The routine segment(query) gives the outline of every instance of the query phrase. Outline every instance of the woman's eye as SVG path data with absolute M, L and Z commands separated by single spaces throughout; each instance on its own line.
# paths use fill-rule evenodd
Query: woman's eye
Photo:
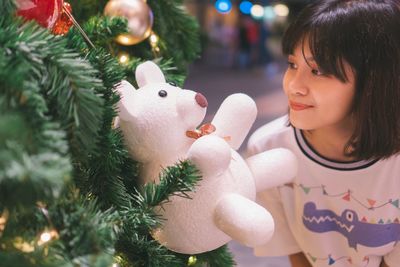
M 295 63 L 288 61 L 287 63 L 289 68 L 292 69 L 297 69 L 297 67 Z
M 312 69 L 311 71 L 313 75 L 319 76 L 323 76 L 324 74 L 324 73 L 317 69 Z

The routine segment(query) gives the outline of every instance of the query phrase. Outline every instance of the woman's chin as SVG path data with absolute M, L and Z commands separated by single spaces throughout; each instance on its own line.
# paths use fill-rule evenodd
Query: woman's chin
M 297 129 L 304 130 L 312 130 L 313 128 L 311 124 L 303 121 L 299 119 L 294 117 L 295 116 L 289 116 L 289 120 L 291 125 Z

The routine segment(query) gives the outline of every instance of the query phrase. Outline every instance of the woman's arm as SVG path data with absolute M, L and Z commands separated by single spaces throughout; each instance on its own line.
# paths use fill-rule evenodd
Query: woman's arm
M 296 254 L 290 255 L 289 256 L 289 257 L 292 267 L 312 267 L 310 263 L 308 261 L 304 254 L 304 253 L 301 252 Z M 380 266 L 383 267 L 387 267 L 385 266 Z

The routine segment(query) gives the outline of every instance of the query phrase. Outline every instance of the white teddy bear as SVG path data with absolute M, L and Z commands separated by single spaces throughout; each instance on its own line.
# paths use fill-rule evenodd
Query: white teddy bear
M 297 162 L 295 156 L 287 149 L 276 149 L 255 155 L 245 160 L 235 151 L 241 145 L 256 117 L 257 111 L 254 101 L 245 94 L 234 94 L 225 99 L 211 123 L 216 130 L 210 134 L 202 136 L 195 131 L 206 115 L 207 100 L 202 94 L 189 90 L 185 90 L 167 83 L 161 69 L 154 63 L 149 61 L 137 66 L 136 77 L 139 88 L 136 90 L 128 81 L 122 81 L 117 88 L 122 98 L 118 104 L 119 112 L 119 126 L 122 131 L 131 156 L 142 164 L 141 175 L 142 183 L 157 182 L 162 168 L 176 164 L 179 160 L 190 159 L 201 172 L 202 180 L 197 184 L 196 191 L 189 194 L 191 199 L 175 196 L 157 212 L 165 219 L 162 227 L 153 232 L 153 237 L 169 249 L 180 253 L 195 254 L 216 249 L 233 239 L 247 246 L 253 247 L 267 243 L 275 229 L 273 219 L 267 210 L 254 202 L 257 192 L 289 182 L 297 173 Z M 213 131 L 212 126 L 207 126 Z

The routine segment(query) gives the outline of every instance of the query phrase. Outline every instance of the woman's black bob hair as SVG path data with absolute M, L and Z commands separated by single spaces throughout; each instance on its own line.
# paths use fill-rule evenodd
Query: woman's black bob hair
M 355 75 L 355 82 L 356 92 L 352 110 L 355 121 L 355 130 L 344 151 L 348 155 L 360 160 L 385 158 L 400 152 L 400 0 L 317 0 L 308 5 L 299 15 L 286 31 L 282 43 L 283 53 L 287 55 L 292 54 L 297 45 L 309 45 L 312 54 L 319 68 L 326 74 L 334 76 L 343 82 L 348 82 L 345 72 L 343 63 L 347 62 L 351 67 Z

